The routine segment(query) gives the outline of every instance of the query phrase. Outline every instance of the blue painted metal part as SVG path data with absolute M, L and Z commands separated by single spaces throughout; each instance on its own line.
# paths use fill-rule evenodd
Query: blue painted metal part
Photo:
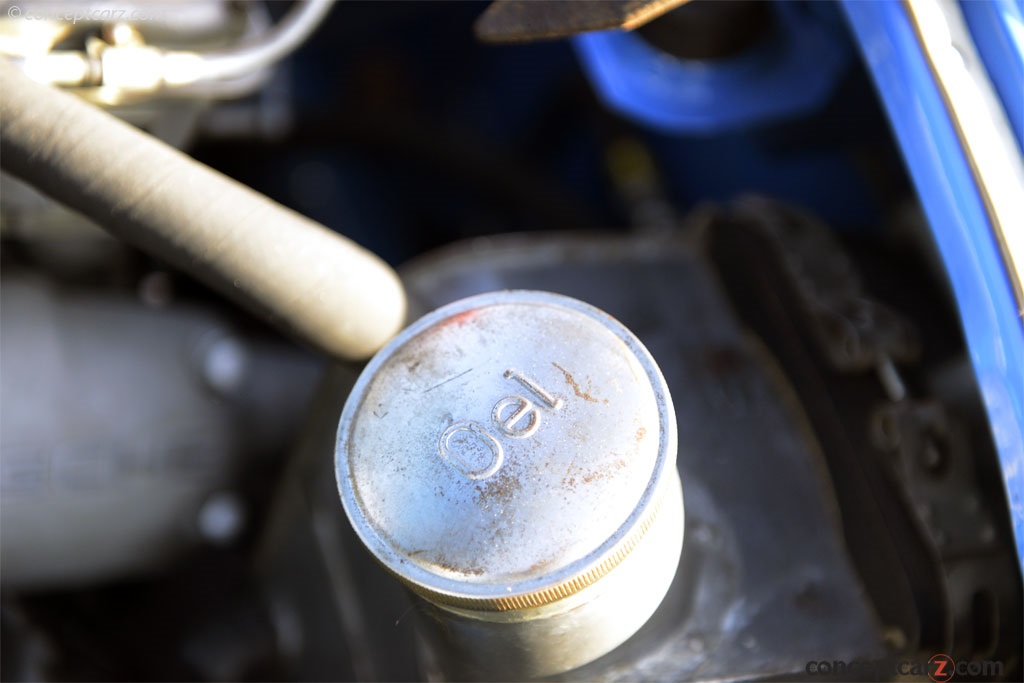
M 790 118 L 823 106 L 852 57 L 843 36 L 836 38 L 830 25 L 800 3 L 783 2 L 775 4 L 779 28 L 757 46 L 734 58 L 710 62 L 677 59 L 648 44 L 640 36 L 619 30 L 584 34 L 573 38 L 574 46 L 594 86 L 609 107 L 647 126 L 668 133 L 716 133 Z
M 1024 7 L 1021 0 L 961 0 L 960 6 L 979 53 L 1008 116 L 1020 150 L 1024 153 Z
M 947 268 L 955 294 L 977 380 L 983 396 L 1006 485 L 1019 560 L 1024 564 L 1024 323 L 1019 316 L 1012 287 L 981 198 L 955 130 L 902 3 L 844 0 L 843 8 L 877 86 Z M 979 45 L 986 38 L 975 37 Z

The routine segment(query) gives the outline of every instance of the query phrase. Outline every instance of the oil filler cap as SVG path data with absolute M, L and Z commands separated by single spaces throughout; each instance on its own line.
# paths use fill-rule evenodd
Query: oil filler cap
M 539 677 L 579 666 L 614 648 L 643 624 L 661 601 L 678 565 L 683 533 L 682 491 L 675 466 L 677 443 L 675 416 L 665 381 L 650 354 L 630 331 L 602 311 L 574 299 L 545 292 L 509 291 L 474 296 L 441 308 L 413 323 L 372 359 L 354 387 L 341 417 L 336 453 L 338 485 L 345 510 L 360 539 L 383 566 L 426 602 L 425 635 L 439 666 L 466 677 Z

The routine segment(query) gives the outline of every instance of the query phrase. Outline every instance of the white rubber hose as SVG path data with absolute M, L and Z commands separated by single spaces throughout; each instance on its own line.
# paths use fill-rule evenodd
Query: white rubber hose
M 406 303 L 404 291 L 396 273 L 379 258 L 349 240 L 251 190 L 72 95 L 34 82 L 5 60 L 0 60 L 0 163 L 3 169 L 84 215 L 117 236 L 174 265 L 333 356 L 348 359 L 368 358 L 396 333 L 404 323 Z

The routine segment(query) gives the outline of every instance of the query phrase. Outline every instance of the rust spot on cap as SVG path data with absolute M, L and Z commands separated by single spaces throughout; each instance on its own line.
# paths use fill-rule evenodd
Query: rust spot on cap
M 603 480 L 612 477 L 619 471 L 628 466 L 628 461 L 622 457 L 614 461 L 608 462 L 594 469 L 584 469 L 574 464 L 570 466 L 562 480 L 562 487 L 570 489 L 575 489 L 577 483 L 586 484 L 590 484 L 596 481 Z
M 562 372 L 566 381 L 573 390 L 576 396 L 588 402 L 608 404 L 608 399 L 598 399 L 589 393 L 591 388 L 589 382 L 586 390 L 582 389 L 571 373 L 555 361 L 551 364 Z
M 492 505 L 504 505 L 511 504 L 522 490 L 522 484 L 517 476 L 508 468 L 504 468 L 498 475 L 477 483 L 474 498 L 474 502 L 485 509 L 489 509 Z
M 450 317 L 442 323 L 445 326 L 461 326 L 469 322 L 478 316 L 479 312 L 479 309 L 471 309 Z

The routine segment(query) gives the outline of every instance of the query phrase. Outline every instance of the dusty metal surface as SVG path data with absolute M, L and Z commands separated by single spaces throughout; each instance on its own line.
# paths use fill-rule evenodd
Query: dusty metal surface
M 678 467 L 686 488 L 686 548 L 673 585 L 659 610 L 636 635 L 612 653 L 583 668 L 561 675 L 566 680 L 695 680 L 803 673 L 808 661 L 882 657 L 885 651 L 882 632 L 841 543 L 834 502 L 825 466 L 789 386 L 771 358 L 741 330 L 698 243 L 682 238 L 550 238 L 480 240 L 456 247 L 405 269 L 405 280 L 415 306 L 424 311 L 463 296 L 503 288 L 545 289 L 584 298 L 615 316 L 636 333 L 658 361 L 673 396 L 680 433 Z
M 336 458 L 338 483 L 345 509 L 363 543 L 387 568 L 415 592 L 438 607 L 425 629 L 435 631 L 439 665 L 455 678 L 532 677 L 560 672 L 594 660 L 628 638 L 650 616 L 667 590 L 678 563 L 683 533 L 683 509 L 677 472 L 675 416 L 664 380 L 656 364 L 634 335 L 607 314 L 580 301 L 544 292 L 519 290 L 471 297 L 441 308 L 411 325 L 370 362 L 354 388 L 341 418 Z
M 809 662 L 868 661 L 887 679 L 895 662 L 940 644 L 951 630 L 941 571 L 919 539 L 913 512 L 899 497 L 897 484 L 879 490 L 853 466 L 867 467 L 877 459 L 860 441 L 869 439 L 872 409 L 889 398 L 872 369 L 861 371 L 857 381 L 833 370 L 811 331 L 795 350 L 804 364 L 820 363 L 821 381 L 800 370 L 790 376 L 815 389 L 823 381 L 836 384 L 835 394 L 805 393 L 792 386 L 773 356 L 745 330 L 720 278 L 727 264 L 714 264 L 704 251 L 710 223 L 698 217 L 692 233 L 661 238 L 629 236 L 563 236 L 481 239 L 460 244 L 406 267 L 404 277 L 418 315 L 471 294 L 510 288 L 544 289 L 586 299 L 615 317 L 632 330 L 656 358 L 672 394 L 679 430 L 678 470 L 685 484 L 686 546 L 668 594 L 650 620 L 627 642 L 589 665 L 557 676 L 558 680 L 652 680 L 791 679 L 804 676 Z M 415 644 L 413 625 L 424 610 L 363 549 L 341 512 L 325 453 L 332 451 L 337 416 L 350 384 L 339 380 L 305 448 L 304 502 L 324 531 L 316 537 L 317 560 L 298 572 L 300 546 L 288 545 L 292 559 L 269 585 L 282 615 L 282 632 L 303 634 L 294 641 L 295 662 L 303 662 L 299 678 L 436 679 L 443 674 L 440 659 L 458 660 L 459 652 Z M 755 281 L 760 309 L 784 333 L 786 327 L 773 318 L 772 297 L 784 295 L 785 274 Z M 991 577 L 994 565 L 967 560 L 951 584 L 956 602 L 971 604 L 964 572 Z M 821 416 L 836 400 L 854 418 L 845 432 Z M 754 264 L 772 261 L 773 251 L 744 232 L 741 241 L 753 248 Z M 302 512 L 281 538 L 302 539 Z M 308 567 L 331 565 L 321 589 Z M 572 373 L 582 393 L 597 397 L 576 374 Z M 306 652 L 318 655 L 321 669 L 311 668 Z M 736 267 L 751 276 L 757 268 L 746 262 Z M 892 509 L 874 510 L 871 501 L 891 503 Z M 950 549 L 962 547 L 952 529 Z M 325 593 L 336 597 L 336 608 L 322 599 Z M 968 633 L 955 641 L 972 648 Z M 818 448 L 817 439 L 827 440 L 831 451 Z M 969 656 L 972 649 L 954 650 L 953 656 Z
M 337 453 L 338 480 L 346 510 L 370 550 L 415 589 L 436 593 L 440 601 L 484 609 L 514 609 L 545 604 L 582 588 L 606 572 L 600 570 L 636 544 L 660 507 L 665 472 L 675 458 L 675 419 L 660 371 L 634 336 L 605 314 L 575 300 L 539 292 L 508 292 L 473 298 L 434 312 L 411 326 L 370 363 L 357 384 L 342 416 Z
M 927 304 L 920 273 L 888 271 L 888 285 L 829 234 L 827 227 L 805 212 L 766 199 L 746 198 L 718 215 L 709 228 L 715 261 L 739 315 L 768 344 L 793 383 L 827 457 L 842 517 L 846 544 L 881 619 L 896 639 L 929 656 L 937 651 L 957 659 L 1002 661 L 1004 680 L 1018 680 L 1021 657 L 1021 586 L 991 433 L 972 373 L 950 382 L 948 361 L 962 353 L 962 341 L 950 337 L 943 305 Z

